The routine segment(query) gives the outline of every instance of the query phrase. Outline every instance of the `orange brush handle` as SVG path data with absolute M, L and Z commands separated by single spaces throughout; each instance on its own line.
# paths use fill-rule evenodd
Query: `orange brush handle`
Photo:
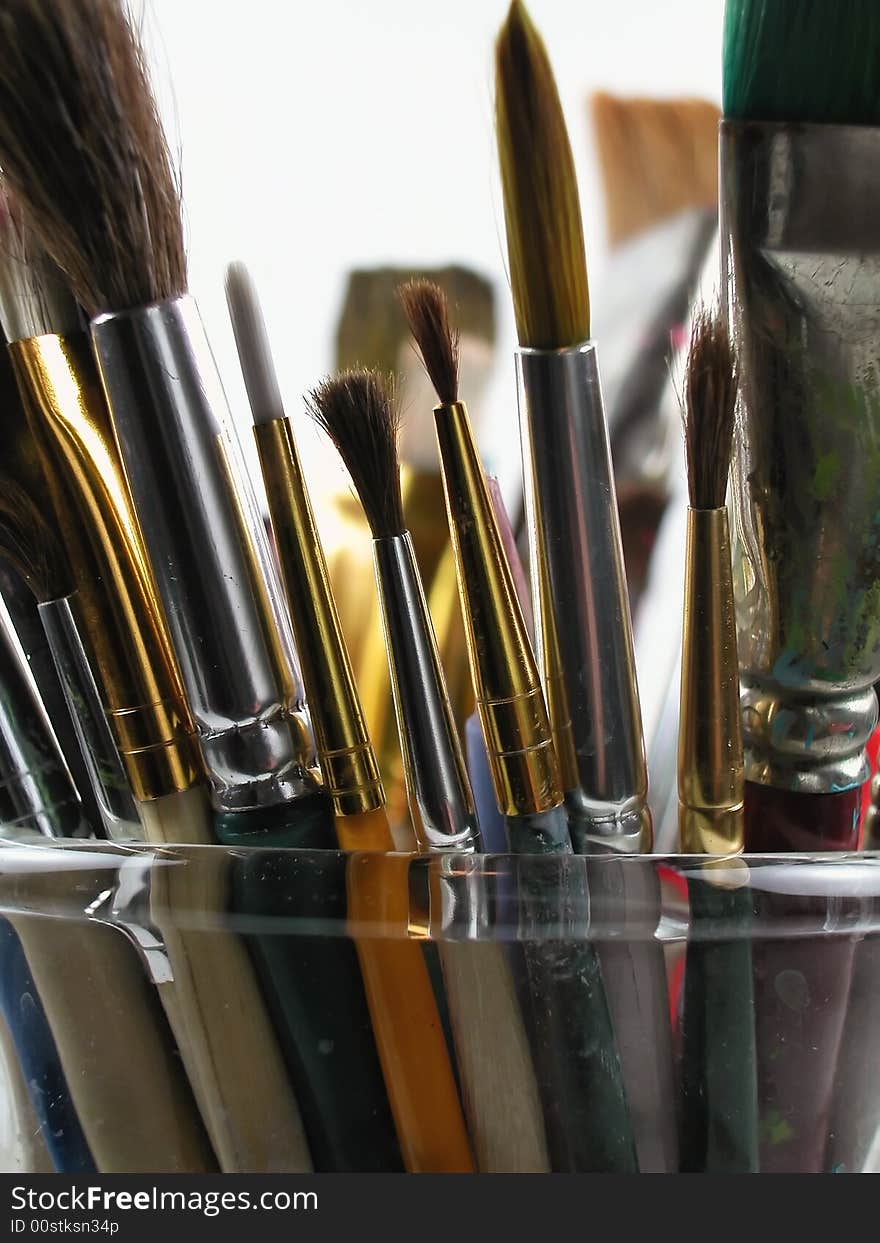
M 467 1132 L 442 1027 L 425 961 L 418 943 L 407 938 L 408 914 L 407 857 L 385 854 L 394 848 L 385 809 L 335 819 L 340 848 L 357 852 L 349 861 L 347 886 L 349 923 L 352 927 L 379 1055 L 407 1171 L 419 1173 L 473 1173 L 474 1167 Z

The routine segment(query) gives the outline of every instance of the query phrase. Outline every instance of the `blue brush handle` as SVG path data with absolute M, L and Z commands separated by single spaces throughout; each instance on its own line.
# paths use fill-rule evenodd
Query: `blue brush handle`
M 473 792 L 484 853 L 501 854 L 508 852 L 508 844 L 504 818 L 497 805 L 483 733 L 478 716 L 475 712 L 465 722 L 465 741 L 468 771 Z
M 0 1006 L 9 1029 L 44 1144 L 57 1173 L 96 1173 L 97 1169 L 82 1130 L 72 1102 L 51 1031 L 18 937 L 8 920 L 0 919 Z

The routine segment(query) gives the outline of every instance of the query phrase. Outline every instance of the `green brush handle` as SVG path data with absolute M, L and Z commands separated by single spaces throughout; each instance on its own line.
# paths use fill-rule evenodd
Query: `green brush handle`
M 681 1097 L 681 1171 L 687 1173 L 757 1173 L 759 1168 L 757 1076 L 751 943 L 752 895 L 748 886 L 737 889 L 721 888 L 705 877 L 689 881 L 691 932 L 687 951 L 682 1034 Z
M 328 935 L 302 935 L 300 927 L 293 933 L 252 934 L 246 938 L 281 1045 L 307 1135 L 316 1172 L 402 1171 L 403 1165 L 374 1039 L 356 953 L 350 939 Z M 215 823 L 217 838 L 225 845 L 267 847 L 238 858 L 233 874 L 233 900 L 236 913 L 258 919 L 344 921 L 346 916 L 345 857 L 337 853 L 332 804 L 321 792 L 292 804 L 256 812 L 219 815 Z M 285 854 L 287 850 L 327 851 L 323 859 Z
M 569 932 L 572 938 L 584 929 L 566 927 L 589 907 L 584 866 L 567 868 L 559 858 L 547 858 L 546 870 L 539 858 L 531 858 L 520 872 L 518 886 L 522 913 L 521 930 L 532 1011 L 533 1054 L 544 1110 L 551 1161 L 555 1172 L 637 1172 L 638 1167 L 631 1121 L 598 955 L 594 946 L 585 940 L 563 939 Z M 571 856 L 570 838 L 563 808 L 539 815 L 507 818 L 506 825 L 511 852 L 522 855 Z M 529 931 L 563 923 L 559 940 L 529 940 Z

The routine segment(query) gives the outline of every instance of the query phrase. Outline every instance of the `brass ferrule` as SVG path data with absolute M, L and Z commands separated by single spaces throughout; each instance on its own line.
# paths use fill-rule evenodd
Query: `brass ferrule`
M 508 816 L 527 815 L 548 811 L 562 802 L 561 780 L 548 716 L 536 663 L 480 458 L 475 444 L 465 403 L 438 406 L 434 412 L 439 445 L 448 517 L 452 537 L 471 673 L 499 811 Z
M 317 755 L 324 780 L 338 816 L 360 815 L 384 806 L 385 798 L 376 757 L 369 737 L 333 597 L 327 567 L 291 425 L 286 417 L 255 425 L 253 429 L 273 525 L 285 591 L 314 732 Z
M 191 788 L 200 778 L 192 736 L 193 727 L 136 517 L 114 439 L 112 426 L 86 333 L 67 336 L 48 335 L 15 342 L 9 347 L 29 423 L 39 449 L 82 605 L 82 618 L 106 713 L 136 800 L 146 801 Z
M 744 762 L 740 712 L 736 630 L 731 563 L 731 546 L 727 509 L 698 510 L 688 509 L 678 763 L 678 785 L 682 849 L 688 853 L 728 854 L 743 849 Z

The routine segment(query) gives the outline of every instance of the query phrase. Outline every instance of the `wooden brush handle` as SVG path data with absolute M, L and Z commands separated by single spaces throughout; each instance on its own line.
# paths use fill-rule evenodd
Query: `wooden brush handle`
M 217 1169 L 163 1016 L 136 953 L 120 931 L 95 923 L 17 914 L 10 919 L 20 939 L 52 1030 L 71 1095 L 98 1170 L 103 1173 L 210 1172 Z M 67 883 L 69 876 L 52 878 Z
M 383 853 L 394 849 L 384 809 L 367 815 L 337 818 L 337 836 L 342 849 L 358 851 L 347 864 L 348 923 L 355 941 L 382 1068 L 406 1168 L 415 1173 L 471 1173 L 475 1171 L 467 1132 L 442 1025 L 421 945 L 408 937 L 408 857 Z
M 503 944 L 486 941 L 439 941 L 438 948 L 448 1002 L 462 1093 L 479 1173 L 547 1173 L 551 1170 L 537 1082 L 510 967 Z

